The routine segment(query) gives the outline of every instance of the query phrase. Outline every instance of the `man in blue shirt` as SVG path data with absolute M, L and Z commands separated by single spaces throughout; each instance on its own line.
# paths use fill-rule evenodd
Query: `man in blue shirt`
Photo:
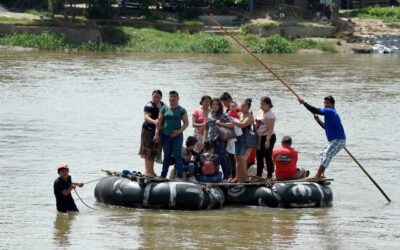
M 65 213 L 69 211 L 75 212 L 79 212 L 79 211 L 72 197 L 71 192 L 76 186 L 83 187 L 84 183 L 78 183 L 72 182 L 72 178 L 69 174 L 69 169 L 68 165 L 64 164 L 59 164 L 57 171 L 59 176 L 54 182 L 54 192 L 56 200 L 57 211 Z
M 324 98 L 324 108 L 316 108 L 310 105 L 303 100 L 305 99 L 299 98 L 299 103 L 304 105 L 307 109 L 314 114 L 314 117 L 317 121 L 325 130 L 328 141 L 325 147 L 322 151 L 320 155 L 321 162 L 317 174 L 311 179 L 317 179 L 319 180 L 324 178 L 324 170 L 328 167 L 330 162 L 335 155 L 344 147 L 346 142 L 346 138 L 342 123 L 340 118 L 335 108 L 335 101 L 332 96 L 328 96 Z M 324 123 L 319 119 L 318 115 L 324 115 Z

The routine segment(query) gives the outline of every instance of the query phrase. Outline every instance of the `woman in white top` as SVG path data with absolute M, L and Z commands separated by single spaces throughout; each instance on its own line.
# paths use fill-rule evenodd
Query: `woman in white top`
M 273 105 L 269 97 L 266 96 L 261 98 L 260 105 L 260 109 L 256 115 L 255 120 L 256 132 L 258 137 L 258 141 L 256 157 L 257 161 L 257 179 L 261 178 L 264 166 L 264 160 L 267 167 L 267 178 L 272 178 L 274 170 L 274 164 L 272 158 L 272 154 L 274 145 L 276 141 L 276 137 L 274 133 L 274 129 L 275 123 L 276 118 L 272 110 Z

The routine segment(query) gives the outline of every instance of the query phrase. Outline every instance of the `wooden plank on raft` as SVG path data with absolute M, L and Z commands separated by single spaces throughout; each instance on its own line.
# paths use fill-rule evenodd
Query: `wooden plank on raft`
M 299 183 L 303 182 L 313 183 L 328 184 L 335 179 L 325 178 L 321 180 L 312 179 L 308 179 L 304 178 L 306 179 L 288 180 L 276 181 L 248 182 L 233 183 L 227 182 L 216 183 L 198 182 L 190 182 L 207 186 L 219 186 L 223 187 L 240 186 L 270 186 L 277 183 Z M 116 171 L 101 170 L 111 176 L 116 176 L 126 178 L 133 181 L 144 183 L 149 183 L 156 182 L 154 183 L 165 182 L 172 182 L 174 181 L 166 178 L 156 177 L 152 177 L 133 175 L 128 176 Z
M 245 182 L 239 183 L 228 183 L 230 182 L 222 183 L 212 183 L 198 182 L 198 184 L 209 186 L 264 186 L 271 183 L 267 182 L 259 182 L 249 183 Z
M 325 178 L 321 180 L 313 179 L 304 179 L 290 180 L 274 181 L 274 183 L 280 183 L 301 182 L 315 182 L 319 183 L 324 182 L 329 182 L 334 181 L 334 179 L 326 178 Z

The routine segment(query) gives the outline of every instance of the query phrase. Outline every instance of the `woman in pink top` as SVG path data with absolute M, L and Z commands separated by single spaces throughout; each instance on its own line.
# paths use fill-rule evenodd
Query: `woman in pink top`
M 203 137 L 205 129 L 205 126 L 210 109 L 211 97 L 206 95 L 201 98 L 200 105 L 202 106 L 196 109 L 195 110 L 192 115 L 192 122 L 193 126 L 195 129 L 194 135 L 196 138 L 198 142 L 195 146 L 194 150 L 198 153 L 202 151 L 202 145 Z

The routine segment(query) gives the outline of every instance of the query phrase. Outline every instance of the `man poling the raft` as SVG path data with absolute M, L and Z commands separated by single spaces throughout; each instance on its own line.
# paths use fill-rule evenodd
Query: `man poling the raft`
M 277 73 L 269 67 L 263 62 L 253 53 L 237 39 L 226 29 L 211 16 L 208 16 L 209 20 L 216 25 L 222 30 L 226 33 L 225 34 L 232 38 L 235 42 L 247 52 L 259 63 L 269 72 L 274 76 L 298 99 L 301 104 L 301 100 L 303 100 Z M 378 189 L 386 199 L 389 203 L 391 200 L 375 181 L 361 165 L 358 161 L 343 144 L 344 151 L 345 150 L 348 154 L 356 163 Z M 319 171 L 321 175 L 322 177 L 323 172 Z M 318 177 L 318 172 L 316 176 Z
M 344 147 L 346 142 L 346 138 L 343 126 L 340 118 L 335 108 L 335 100 L 332 96 L 328 96 L 324 98 L 324 108 L 319 109 L 314 107 L 307 103 L 301 98 L 299 99 L 299 103 L 304 105 L 309 111 L 313 113 L 316 120 L 325 130 L 328 142 L 323 150 L 320 155 L 321 161 L 319 168 L 315 176 L 309 178 L 311 179 L 322 180 L 324 176 L 325 169 L 328 167 L 330 162 L 337 153 Z M 318 115 L 323 115 L 325 119 L 325 122 L 323 122 L 319 119 Z

